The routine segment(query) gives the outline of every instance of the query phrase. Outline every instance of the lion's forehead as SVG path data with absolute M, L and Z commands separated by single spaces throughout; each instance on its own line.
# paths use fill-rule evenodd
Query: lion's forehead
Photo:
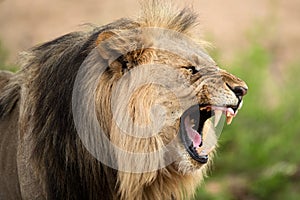
M 173 30 L 160 28 L 156 27 L 144 27 L 142 28 L 126 29 L 115 31 L 117 30 L 111 30 L 112 33 L 102 33 L 97 37 L 101 40 L 102 46 L 100 49 L 105 49 L 108 47 L 118 51 L 120 55 L 132 54 L 136 53 L 136 57 L 132 59 L 139 59 L 143 56 L 148 53 L 152 54 L 152 56 L 156 55 L 156 62 L 170 64 L 180 64 L 184 66 L 188 64 L 193 65 L 199 67 L 203 66 L 204 67 L 212 65 L 216 65 L 214 60 L 210 57 L 204 48 L 202 43 L 193 38 L 191 38 L 184 34 L 180 33 Z M 150 49 L 153 51 L 146 51 Z M 97 45 L 99 42 L 97 39 Z

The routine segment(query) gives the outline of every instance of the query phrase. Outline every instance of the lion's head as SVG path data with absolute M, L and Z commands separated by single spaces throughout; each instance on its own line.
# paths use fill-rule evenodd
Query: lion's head
M 135 20 L 122 19 L 102 27 L 97 27 L 90 31 L 71 33 L 39 46 L 24 54 L 23 68 L 16 76 L 21 87 L 20 98 L 20 114 L 19 121 L 20 143 L 18 152 L 21 192 L 32 198 L 30 191 L 41 189 L 41 196 L 47 196 L 49 200 L 59 198 L 66 199 L 178 199 L 192 194 L 203 176 L 217 144 L 217 140 L 224 121 L 230 124 L 242 105 L 242 98 L 247 92 L 247 86 L 242 80 L 219 68 L 215 61 L 204 50 L 205 43 L 196 39 L 193 28 L 197 23 L 197 17 L 189 8 L 177 12 L 159 5 L 157 1 L 151 1 L 140 18 Z
M 73 95 L 75 119 L 77 130 L 86 148 L 99 160 L 105 164 L 119 171 L 118 176 L 121 194 L 124 198 L 141 195 L 146 198 L 141 192 L 145 186 L 157 184 L 158 174 L 168 174 L 176 171 L 177 176 L 182 176 L 194 174 L 204 170 L 217 145 L 217 139 L 225 119 L 229 125 L 242 105 L 242 98 L 247 92 L 247 85 L 240 79 L 221 69 L 217 65 L 204 49 L 202 43 L 197 41 L 192 37 L 191 28 L 194 24 L 196 17 L 190 10 L 184 10 L 164 18 L 158 18 L 156 9 L 151 11 L 153 19 L 143 18 L 133 21 L 120 20 L 117 28 L 107 29 L 98 35 L 96 42 L 97 46 L 81 65 L 75 83 Z M 140 189 L 132 185 L 140 182 Z M 96 111 L 92 116 L 90 110 Z M 172 195 L 178 196 L 175 190 Z M 171 192 L 166 190 L 166 196 Z M 96 94 L 90 92 L 96 90 Z

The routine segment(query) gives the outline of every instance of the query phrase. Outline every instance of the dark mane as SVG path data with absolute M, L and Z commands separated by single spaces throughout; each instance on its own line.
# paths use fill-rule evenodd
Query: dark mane
M 38 171 L 48 178 L 46 188 L 49 199 L 112 199 L 111 195 L 115 189 L 117 181 L 114 170 L 104 166 L 90 155 L 82 144 L 77 135 L 72 114 L 72 92 L 74 83 L 78 70 L 82 63 L 88 55 L 96 46 L 96 42 L 98 35 L 105 31 L 131 28 L 137 24 L 132 21 L 127 19 L 122 19 L 102 27 L 96 27 L 92 31 L 84 32 L 73 32 L 31 49 L 26 55 L 29 58 L 23 67 L 23 82 L 25 87 L 28 88 L 28 93 L 23 93 L 24 99 L 25 110 L 32 114 L 21 119 L 22 123 L 21 125 L 26 131 L 26 127 L 33 127 L 31 134 L 33 145 L 32 158 Z M 106 191 L 108 186 L 110 186 L 111 192 Z
M 95 165 L 91 163 L 86 163 L 88 154 L 77 138 L 72 115 L 71 105 L 72 89 L 77 72 L 82 62 L 94 46 L 95 41 L 100 31 L 89 33 L 88 37 L 83 33 L 71 33 L 32 49 L 33 58 L 25 65 L 24 72 L 34 73 L 34 76 L 27 82 L 29 89 L 27 96 L 32 99 L 25 100 L 34 104 L 29 108 L 32 113 L 32 117 L 24 120 L 33 127 L 32 135 L 34 147 L 33 148 L 32 157 L 39 171 L 47 177 L 46 183 L 46 187 L 49 199 L 91 199 L 90 194 L 105 196 L 110 193 L 103 193 L 101 186 L 109 184 L 102 182 L 106 180 L 102 178 L 104 172 L 100 165 Z M 25 122 L 24 126 L 28 126 Z
M 195 25 L 197 16 L 188 9 L 172 13 L 170 10 L 156 9 L 162 7 L 155 5 L 159 1 L 154 1 L 153 5 L 146 5 L 143 15 L 138 20 L 122 19 L 102 27 L 97 27 L 90 31 L 82 32 L 73 32 L 33 48 L 24 54 L 23 65 L 21 70 L 14 78 L 7 82 L 5 87 L 0 90 L 1 94 L 0 99 L 0 117 L 3 117 L 12 111 L 16 104 L 21 102 L 22 113 L 20 115 L 20 129 L 22 134 L 29 134 L 33 145 L 30 159 L 33 161 L 35 169 L 40 178 L 44 179 L 45 185 L 44 184 L 48 199 L 112 199 L 118 197 L 115 191 L 118 186 L 117 181 L 117 171 L 103 165 L 89 154 L 83 145 L 77 135 L 72 114 L 72 94 L 74 82 L 78 71 L 82 63 L 89 54 L 97 45 L 98 36 L 103 32 L 117 30 L 117 31 L 140 27 L 160 27 L 170 29 L 181 32 L 186 32 Z

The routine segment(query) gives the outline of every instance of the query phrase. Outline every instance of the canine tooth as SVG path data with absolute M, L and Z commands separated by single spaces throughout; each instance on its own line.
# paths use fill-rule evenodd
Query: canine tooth
M 195 125 L 195 120 L 193 119 L 191 119 L 190 122 L 191 127 L 193 128 Z
M 238 109 L 241 109 L 243 104 L 243 101 L 241 101 L 239 105 Z
M 214 125 L 216 128 L 221 118 L 223 112 L 220 110 L 215 110 L 214 113 L 215 111 L 215 116 Z
M 234 117 L 230 115 L 230 116 L 227 115 L 226 121 L 228 126 L 229 125 L 232 123 L 233 118 Z
M 230 112 L 226 111 L 226 117 L 230 117 L 231 116 Z

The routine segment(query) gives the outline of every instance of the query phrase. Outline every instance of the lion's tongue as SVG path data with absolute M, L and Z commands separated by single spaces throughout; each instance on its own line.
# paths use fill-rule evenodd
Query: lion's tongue
M 187 116 L 184 121 L 185 125 L 185 128 L 187 133 L 189 137 L 192 141 L 193 143 L 193 147 L 199 147 L 199 144 L 200 146 L 202 140 L 201 136 L 197 131 L 192 128 L 193 124 L 191 121 L 189 116 Z

